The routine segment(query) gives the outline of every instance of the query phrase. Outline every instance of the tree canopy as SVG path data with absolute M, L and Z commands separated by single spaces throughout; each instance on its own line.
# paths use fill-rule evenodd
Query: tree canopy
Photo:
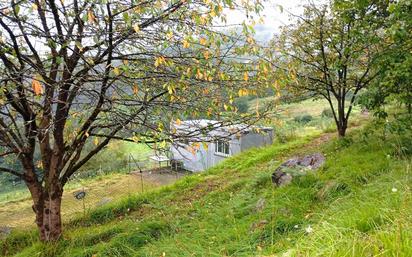
M 381 49 L 381 32 L 382 22 L 377 19 L 380 14 L 380 3 L 370 3 L 366 1 L 334 1 L 326 5 L 307 4 L 304 8 L 304 14 L 300 16 L 295 16 L 296 22 L 291 26 L 284 27 L 282 33 L 273 40 L 272 46 L 275 51 L 272 62 L 277 66 L 279 72 L 286 75 L 288 86 L 308 93 L 313 96 L 325 98 L 329 103 L 340 136 L 344 136 L 348 125 L 348 121 L 356 98 L 361 90 L 367 87 L 377 76 L 379 72 L 372 67 L 376 60 L 376 55 Z
M 378 61 L 375 66 L 376 69 L 381 71 L 379 77 L 367 93 L 362 96 L 361 103 L 371 109 L 375 109 L 380 117 L 387 115 L 382 107 L 390 100 L 406 105 L 410 114 L 412 111 L 412 53 L 412 40 L 411 36 L 412 30 L 412 1 L 408 0 L 401 0 L 390 4 L 387 9 L 387 17 L 385 27 L 384 39 L 386 43 L 386 47 L 379 56 Z
M 0 167 L 0 171 L 10 173 L 24 180 L 33 198 L 33 207 L 42 240 L 57 240 L 61 234 L 60 206 L 63 187 L 74 173 L 112 140 L 116 139 L 147 143 L 154 142 L 166 143 L 177 139 L 170 127 L 171 122 L 179 123 L 185 117 L 207 117 L 221 120 L 221 126 L 239 122 L 254 122 L 262 117 L 264 113 L 230 115 L 236 109 L 232 105 L 234 97 L 259 93 L 260 89 L 269 86 L 263 75 L 269 71 L 265 62 L 248 58 L 258 49 L 252 36 L 254 18 L 262 7 L 260 1 L 160 0 L 137 1 L 133 0 L 11 0 L 0 3 L 0 148 L 2 157 L 9 156 L 21 162 L 23 170 L 14 170 L 8 167 Z M 224 26 L 226 9 L 237 9 L 248 13 L 250 20 L 243 22 L 234 31 Z M 37 152 L 40 156 L 39 160 L 35 158 Z

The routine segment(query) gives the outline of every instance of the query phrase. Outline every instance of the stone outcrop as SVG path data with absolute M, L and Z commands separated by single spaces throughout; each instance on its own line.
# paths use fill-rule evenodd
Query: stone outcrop
M 278 186 L 282 186 L 287 185 L 291 183 L 294 177 L 304 175 L 306 174 L 308 170 L 316 170 L 323 165 L 325 161 L 325 157 L 320 153 L 316 153 L 308 155 L 301 157 L 296 157 L 288 160 L 283 163 L 273 172 L 272 177 L 272 182 Z

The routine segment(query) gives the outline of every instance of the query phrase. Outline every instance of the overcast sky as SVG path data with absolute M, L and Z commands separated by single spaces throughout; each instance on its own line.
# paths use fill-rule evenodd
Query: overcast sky
M 289 12 L 295 14 L 301 14 L 303 10 L 301 6 L 307 1 L 304 0 L 266 0 L 264 11 L 261 13 L 264 17 L 264 25 L 258 25 L 255 27 L 256 31 L 256 38 L 260 41 L 267 41 L 271 39 L 274 34 L 280 32 L 279 27 L 290 23 Z M 232 24 L 241 23 L 245 19 L 245 15 L 239 12 L 235 11 L 228 11 L 228 24 Z M 283 8 L 283 13 L 279 6 L 280 4 Z

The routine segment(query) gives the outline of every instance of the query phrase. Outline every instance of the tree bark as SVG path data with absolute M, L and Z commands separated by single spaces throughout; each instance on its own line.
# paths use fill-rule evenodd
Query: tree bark
M 33 210 L 36 216 L 36 223 L 39 230 L 40 235 L 40 240 L 44 242 L 50 242 L 59 240 L 62 234 L 61 206 L 62 200 L 63 191 L 59 183 L 51 184 L 49 188 L 45 187 L 39 187 L 39 184 L 30 183 L 28 186 L 32 195 L 33 201 Z
M 41 220 L 41 222 L 38 226 L 40 233 L 40 240 L 48 242 L 55 241 L 59 240 L 62 234 L 61 208 L 62 193 L 57 195 L 48 195 L 44 200 L 43 205 L 40 210 L 36 210 L 36 219 Z
M 346 126 L 341 126 L 341 124 L 338 128 L 338 134 L 340 138 L 341 138 L 345 137 L 346 133 Z
M 337 117 L 335 120 L 338 132 L 339 137 L 343 138 L 346 134 L 347 125 L 348 121 L 346 117 L 345 111 L 345 107 L 344 103 L 345 99 L 345 96 L 341 97 L 343 98 L 337 98 L 338 103 L 337 108 Z

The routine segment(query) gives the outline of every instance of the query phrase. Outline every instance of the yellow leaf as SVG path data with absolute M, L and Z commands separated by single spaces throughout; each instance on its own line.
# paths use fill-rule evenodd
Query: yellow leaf
M 157 67 L 166 62 L 165 58 L 162 56 L 158 57 L 157 57 L 155 61 L 155 67 Z
M 38 160 L 36 164 L 37 168 L 42 169 L 43 167 L 43 163 L 40 159 L 39 162 Z
M 173 37 L 173 31 L 169 31 L 166 35 L 168 40 L 171 40 Z
M 210 55 L 209 50 L 208 52 L 207 50 L 203 52 L 203 55 L 206 60 L 209 59 Z
M 180 119 L 176 119 L 175 123 L 179 126 L 180 126 L 182 122 L 181 121 Z
M 119 76 L 117 75 L 120 75 L 120 69 L 117 67 L 116 66 L 113 70 L 114 74 L 115 72 L 115 75 Z
M 134 136 L 133 135 L 132 140 L 137 143 L 138 141 L 139 143 L 141 138 L 138 136 Z
M 210 117 L 213 113 L 212 107 L 211 109 L 209 106 L 207 113 L 208 117 Z
M 138 33 L 140 30 L 140 28 L 138 24 L 134 24 L 136 25 L 133 25 L 133 28 L 136 33 Z
M 199 43 L 202 45 L 206 45 L 207 41 L 205 38 L 201 37 L 199 40 Z
M 249 95 L 249 91 L 246 89 L 240 89 L 238 93 L 239 95 L 239 97 L 245 96 Z
M 41 76 L 37 76 L 32 79 L 32 88 L 34 92 L 35 95 L 41 95 L 43 93 L 43 89 L 41 83 L 39 81 L 39 77 Z
M 183 48 L 189 48 L 190 46 L 190 42 L 189 44 L 188 40 L 184 39 L 183 42 Z
M 95 23 L 95 19 L 96 19 L 94 14 L 92 10 L 88 10 L 88 14 L 87 12 L 88 17 L 88 21 L 91 23 Z
M 135 84 L 133 87 L 133 94 L 136 95 L 138 94 L 139 89 L 137 85 Z
M 37 4 L 35 3 L 32 4 L 32 9 L 36 11 L 38 8 Z
M 206 150 L 208 150 L 208 144 L 205 142 L 201 143 L 203 144 L 203 148 Z
M 93 142 L 95 146 L 96 144 L 96 147 L 99 143 L 99 139 L 96 137 L 95 137 Z
M 246 40 L 249 44 L 253 44 L 254 42 L 254 41 L 253 37 L 250 36 L 246 38 L 248 39 Z
M 246 72 L 244 72 L 244 81 L 248 81 L 249 79 L 248 73 Z

